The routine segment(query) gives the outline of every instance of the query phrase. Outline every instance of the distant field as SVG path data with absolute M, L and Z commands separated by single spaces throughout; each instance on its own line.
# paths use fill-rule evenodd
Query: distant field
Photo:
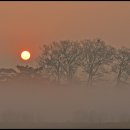
M 1 105 L 0 110 L 0 128 L 58 128 L 56 129 L 65 128 L 83 128 L 81 129 L 90 128 L 96 128 L 100 129 L 107 128 L 130 128 L 130 87 L 124 86 L 117 87 L 113 86 L 109 83 L 104 83 L 100 87 L 100 85 L 89 87 L 78 85 L 57 85 L 53 85 L 43 84 L 31 82 L 22 82 L 18 83 L 14 82 L 14 83 L 0 85 L 0 101 Z M 109 123 L 101 123 L 103 122 L 111 122 Z
M 100 129 L 109 128 L 118 129 L 116 128 L 121 129 L 130 128 L 130 122 L 122 122 L 118 123 L 99 123 L 95 124 L 97 123 L 93 124 L 79 123 L 39 123 L 35 124 L 31 123 L 2 123 L 0 124 L 0 128 L 49 128 L 47 129 L 52 128 L 56 128 L 58 129 L 63 128 L 67 128 L 74 129 L 79 128 L 83 129 L 88 128 L 93 129 L 91 128 Z

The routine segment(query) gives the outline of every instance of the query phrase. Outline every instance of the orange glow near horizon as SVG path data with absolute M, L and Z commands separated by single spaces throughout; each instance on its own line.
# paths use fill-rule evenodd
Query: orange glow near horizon
M 22 51 L 21 56 L 22 59 L 26 61 L 30 59 L 31 55 L 29 51 Z

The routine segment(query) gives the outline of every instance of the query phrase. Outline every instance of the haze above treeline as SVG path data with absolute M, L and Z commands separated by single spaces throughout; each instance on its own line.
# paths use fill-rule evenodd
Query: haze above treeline
M 0 60 L 1 58 L 0 65 L 2 67 L 15 67 L 15 65 L 22 62 L 20 56 L 21 50 L 25 49 L 29 49 L 32 53 L 32 59 L 30 62 L 35 65 L 35 60 L 39 55 L 39 49 L 42 44 L 48 44 L 54 41 L 70 39 L 71 40 L 81 40 L 90 38 L 91 39 L 100 38 L 106 41 L 107 43 L 116 47 L 120 47 L 123 45 L 130 47 L 130 40 L 129 36 L 130 32 L 130 25 L 129 27 L 130 19 L 130 3 L 125 1 L 117 2 L 109 2 L 105 1 L 101 2 L 89 2 L 91 1 L 81 2 L 47 2 L 0 2 L 0 20 L 1 18 L 0 25 Z

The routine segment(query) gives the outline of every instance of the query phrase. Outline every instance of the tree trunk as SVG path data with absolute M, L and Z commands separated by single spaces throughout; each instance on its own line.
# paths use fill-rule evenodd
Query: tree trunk
M 67 76 L 67 79 L 69 83 L 72 83 L 72 76 L 73 78 L 72 74 L 73 75 L 70 69 L 71 68 L 69 68 Z
M 121 76 L 122 72 L 121 69 L 120 69 L 117 76 L 117 85 L 119 85 L 121 81 Z
M 60 78 L 60 72 L 58 70 L 57 77 L 57 83 L 60 84 L 60 80 L 61 76 Z
M 92 86 L 93 74 L 93 69 L 91 65 L 90 70 L 88 80 L 88 86 L 92 87 L 90 86 Z
M 89 74 L 88 81 L 88 86 L 92 87 L 90 86 L 92 86 L 92 81 L 93 77 L 92 74 Z

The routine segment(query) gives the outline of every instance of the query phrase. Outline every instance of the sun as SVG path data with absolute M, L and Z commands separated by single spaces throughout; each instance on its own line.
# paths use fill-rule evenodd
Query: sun
M 23 51 L 21 54 L 21 58 L 24 60 L 29 60 L 31 55 L 29 51 Z

